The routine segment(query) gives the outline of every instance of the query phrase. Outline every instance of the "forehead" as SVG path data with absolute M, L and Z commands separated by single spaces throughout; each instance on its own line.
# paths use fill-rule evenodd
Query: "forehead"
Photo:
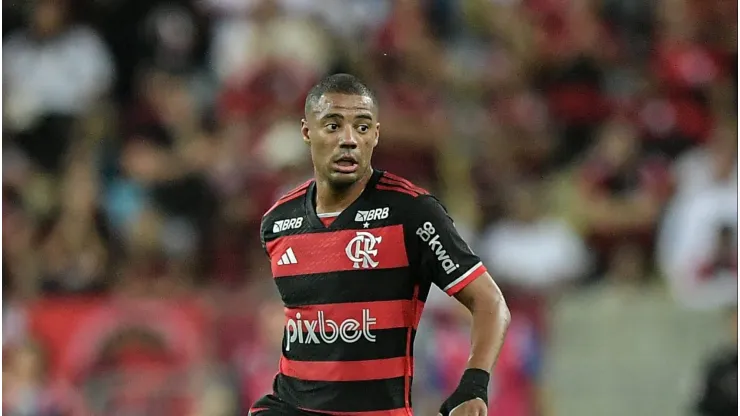
M 375 104 L 371 98 L 363 95 L 353 95 L 333 93 L 327 93 L 322 95 L 313 107 L 313 114 L 319 119 L 331 114 L 339 114 L 348 117 L 357 114 L 375 114 Z

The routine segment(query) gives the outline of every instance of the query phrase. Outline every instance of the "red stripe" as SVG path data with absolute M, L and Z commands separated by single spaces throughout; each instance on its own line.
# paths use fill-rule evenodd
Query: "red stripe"
M 356 412 L 337 412 L 321 410 L 317 410 L 305 408 L 300 408 L 301 410 L 318 413 L 331 415 L 342 416 L 412 416 L 412 413 L 405 408 L 401 408 L 397 409 L 376 411 Z
M 265 216 L 275 209 L 279 206 L 289 201 L 297 198 L 302 196 L 306 194 L 307 190 L 304 189 L 296 193 L 286 196 L 285 196 L 280 199 L 265 213 L 263 217 Z
M 403 188 L 410 191 L 418 194 L 422 194 L 422 192 L 418 189 L 420 188 L 413 187 L 406 184 L 385 178 L 381 178 L 379 181 L 380 184 L 388 186 L 395 187 Z
M 384 269 L 405 267 L 409 265 L 405 245 L 403 228 L 402 224 L 365 230 L 340 230 L 332 232 L 292 235 L 280 237 L 267 243 L 267 251 L 271 260 L 271 266 L 274 278 L 279 277 L 356 270 L 367 269 Z M 295 264 L 277 264 L 290 248 L 295 258 Z M 375 244 L 369 243 L 372 237 Z
M 383 176 L 387 179 L 402 183 L 408 185 L 412 189 L 419 193 L 424 194 L 428 194 L 429 192 L 422 188 L 414 184 L 410 181 L 402 177 L 393 174 L 385 171 Z
M 331 320 L 335 322 L 343 322 L 349 319 L 353 319 L 362 322 L 363 310 L 367 309 L 375 322 L 370 329 L 376 330 L 411 327 L 415 329 L 418 328 L 420 312 L 424 306 L 424 302 L 416 300 L 402 300 L 367 302 L 332 304 L 303 306 L 294 308 L 285 308 L 286 323 L 288 319 L 307 321 L 318 321 L 318 312 L 323 312 L 324 319 Z M 327 332 L 332 332 L 331 327 L 322 328 Z M 322 329 L 315 325 L 314 332 L 318 332 Z M 304 323 L 303 332 L 308 330 Z M 296 316 L 300 312 L 300 319 Z
M 281 199 L 289 196 L 295 193 L 303 190 L 307 188 L 313 180 L 314 179 L 310 179 L 305 182 L 297 187 L 287 192 Z
M 410 191 L 409 191 L 403 188 L 399 187 L 383 186 L 385 185 L 378 184 L 377 186 L 376 184 L 376 189 L 380 190 L 393 191 L 403 193 L 410 195 L 414 197 L 418 197 L 419 195 L 420 194 Z
M 411 356 L 412 352 L 412 332 L 410 328 L 407 333 L 406 352 L 406 363 L 407 365 L 405 377 L 404 390 L 405 405 L 409 415 L 412 413 L 410 400 L 411 390 L 411 378 L 413 375 L 413 360 Z M 418 304 L 414 301 L 418 300 L 419 288 L 417 284 L 414 288 L 413 299 L 414 305 Z M 418 310 L 414 315 L 420 318 L 421 314 L 421 310 Z
M 307 191 L 308 187 L 313 180 L 314 179 L 310 179 L 305 182 L 297 187 L 289 191 L 278 199 L 277 202 L 263 215 L 266 215 L 280 205 L 290 200 L 294 199 L 298 193 L 304 194 L 306 193 L 302 191 Z
M 331 382 L 380 380 L 401 377 L 405 376 L 407 357 L 400 357 L 374 360 L 352 361 L 293 361 L 281 356 L 280 365 L 280 371 L 283 375 L 307 381 L 327 381 Z
M 486 267 L 482 264 L 480 264 L 464 279 L 456 284 L 450 288 L 446 290 L 446 293 L 451 296 L 457 293 L 478 277 L 485 273 L 487 271 Z
M 393 186 L 398 186 L 419 194 L 428 194 L 428 192 L 421 188 L 409 183 L 381 177 L 379 183 L 386 185 Z
M 253 414 L 257 412 L 263 411 L 268 409 L 269 408 L 260 407 L 258 408 L 251 408 L 249 411 L 250 414 Z
M 379 182 L 388 185 L 394 185 L 403 187 L 407 189 L 418 193 L 422 193 L 422 192 L 421 188 L 417 187 L 412 184 L 384 177 L 379 178 Z

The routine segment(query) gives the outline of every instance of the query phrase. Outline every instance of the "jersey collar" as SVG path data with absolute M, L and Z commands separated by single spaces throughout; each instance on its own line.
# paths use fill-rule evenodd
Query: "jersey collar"
M 305 199 L 305 207 L 308 219 L 312 227 L 320 229 L 330 229 L 343 227 L 347 221 L 352 219 L 356 210 L 357 205 L 369 195 L 384 172 L 373 168 L 373 172 L 363 191 L 355 201 L 354 201 L 343 211 L 339 215 L 332 223 L 329 227 L 326 227 L 319 217 L 316 211 L 316 180 L 312 181 L 307 191 Z

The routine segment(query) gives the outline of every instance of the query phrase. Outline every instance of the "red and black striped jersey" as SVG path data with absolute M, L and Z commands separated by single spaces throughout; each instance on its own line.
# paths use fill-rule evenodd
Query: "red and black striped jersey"
M 394 416 L 411 415 L 411 386 L 413 374 L 413 342 L 424 304 L 433 283 L 452 296 L 486 271 L 480 260 L 459 235 L 445 209 L 435 197 L 403 178 L 376 169 L 361 196 L 326 226 L 315 211 L 315 181 L 310 181 L 287 193 L 264 216 L 261 227 L 261 238 L 271 263 L 272 274 L 285 306 L 285 330 L 282 355 L 274 385 L 274 395 L 295 407 L 329 414 Z

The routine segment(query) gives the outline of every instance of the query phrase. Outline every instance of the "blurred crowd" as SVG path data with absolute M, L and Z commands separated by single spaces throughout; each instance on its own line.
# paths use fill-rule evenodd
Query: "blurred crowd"
M 366 81 L 378 95 L 382 133 L 373 166 L 405 177 L 437 194 L 504 290 L 514 319 L 493 379 L 490 415 L 537 416 L 557 414 L 569 392 L 549 389 L 547 379 L 568 386 L 553 351 L 577 351 L 620 332 L 627 347 L 652 343 L 641 336 L 656 331 L 652 360 L 642 367 L 662 372 L 660 340 L 699 340 L 702 350 L 723 345 L 721 336 L 697 335 L 703 325 L 660 331 L 666 320 L 662 307 L 694 315 L 737 306 L 737 1 L 722 0 L 35 0 L 3 3 L 2 277 L 3 281 L 3 411 L 19 416 L 83 415 L 183 415 L 214 416 L 244 414 L 252 400 L 270 390 L 280 351 L 283 314 L 258 237 L 260 218 L 279 195 L 312 175 L 309 154 L 298 133 L 305 95 L 314 82 L 332 72 L 351 72 Z M 417 341 L 415 405 L 419 414 L 431 414 L 456 384 L 468 355 L 468 315 L 438 291 L 432 293 Z M 710 358 L 707 376 L 698 371 L 697 399 L 674 405 L 706 415 L 724 415 L 721 376 L 737 372 L 737 347 L 730 341 L 731 352 Z M 673 415 L 654 403 L 630 414 L 603 401 L 567 415 Z M 624 386 L 606 391 L 621 405 L 639 392 Z M 607 362 L 626 352 L 599 347 Z M 600 374 L 567 375 L 587 384 Z M 626 373 L 631 386 L 646 381 Z M 579 361 L 596 352 L 584 349 Z

